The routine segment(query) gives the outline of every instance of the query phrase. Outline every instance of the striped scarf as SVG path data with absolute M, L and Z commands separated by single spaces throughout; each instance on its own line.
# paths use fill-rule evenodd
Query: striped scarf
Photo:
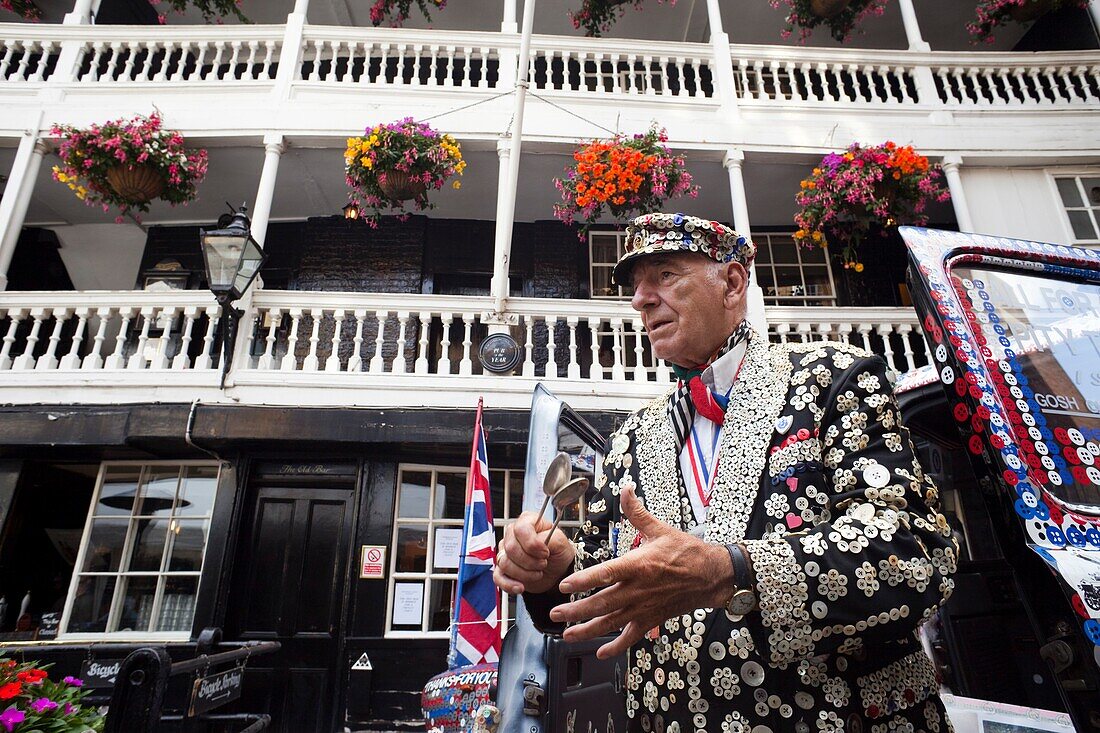
M 702 373 L 712 363 L 728 353 L 739 344 L 747 339 L 751 329 L 747 320 L 743 320 L 715 355 L 709 363 L 687 368 L 672 364 L 673 370 L 679 380 L 677 388 L 669 398 L 668 415 L 674 430 L 677 446 L 677 456 L 682 451 L 694 421 L 696 412 L 700 412 L 713 421 L 721 425 L 728 402 L 726 398 L 712 393 L 701 380 Z

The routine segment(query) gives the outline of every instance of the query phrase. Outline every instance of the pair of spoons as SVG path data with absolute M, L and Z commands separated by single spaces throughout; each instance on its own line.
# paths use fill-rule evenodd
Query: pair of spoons
M 560 451 L 551 462 L 545 474 L 542 488 L 546 497 L 535 521 L 536 527 L 551 502 L 554 507 L 556 516 L 552 527 L 544 543 L 548 546 L 553 533 L 557 529 L 566 509 L 584 496 L 589 485 L 588 479 L 583 477 L 572 478 L 572 467 L 569 455 Z

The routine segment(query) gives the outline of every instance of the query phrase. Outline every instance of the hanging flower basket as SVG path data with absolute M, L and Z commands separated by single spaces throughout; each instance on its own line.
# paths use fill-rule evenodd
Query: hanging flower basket
M 814 14 L 823 19 L 829 19 L 834 17 L 841 13 L 848 7 L 850 0 L 811 0 L 811 9 Z
M 0 0 L 0 8 L 15 14 L 26 20 L 37 21 L 41 19 L 41 11 L 33 0 Z
M 696 198 L 698 190 L 686 168 L 684 157 L 673 155 L 665 143 L 668 139 L 664 129 L 658 129 L 655 124 L 648 132 L 630 137 L 618 136 L 610 140 L 592 140 L 581 145 L 573 154 L 575 164 L 566 169 L 566 177 L 555 179 L 555 185 L 561 193 L 563 202 L 554 206 L 555 217 L 567 224 L 580 223 L 578 235 L 583 242 L 590 227 L 607 213 L 620 221 L 642 213 L 662 210 L 669 199 L 686 195 Z
M 614 24 L 625 12 L 625 6 L 632 5 L 637 9 L 641 10 L 643 0 L 582 0 L 580 8 L 576 11 L 569 11 L 569 17 L 575 28 L 584 29 L 586 36 L 599 37 L 604 33 L 609 32 Z M 658 2 L 667 2 L 671 5 L 675 4 L 676 0 L 658 0 Z
M 366 219 L 371 226 L 376 226 L 383 210 L 396 210 L 401 218 L 408 216 L 406 202 L 410 201 L 417 210 L 435 208 L 428 198 L 428 190 L 442 188 L 445 182 L 454 175 L 461 175 L 467 165 L 462 158 L 460 146 L 452 136 L 441 134 L 425 123 L 418 123 L 409 117 L 397 122 L 368 128 L 363 136 L 348 138 L 345 153 L 345 180 L 352 190 L 350 198 L 359 208 L 361 217 Z M 456 179 L 451 185 L 456 189 L 460 188 L 460 182 Z
M 370 9 L 370 19 L 373 26 L 379 26 L 386 23 L 394 27 L 399 27 L 409 18 L 414 0 L 375 0 Z M 430 11 L 445 8 L 447 0 L 415 0 L 416 5 L 421 13 L 429 23 L 432 19 Z
M 1068 7 L 1086 9 L 1090 6 L 1088 0 L 980 0 L 976 8 L 974 20 L 966 25 L 973 42 L 983 42 L 992 43 L 995 39 L 993 31 L 1011 21 L 1019 23 L 1030 22 L 1050 12 Z
M 17 733 L 31 733 L 35 731 L 49 731 L 53 733 L 82 733 L 103 731 L 105 720 L 94 706 L 82 704 L 88 692 L 84 690 L 82 680 L 68 676 L 59 681 L 51 680 L 48 675 L 48 666 L 32 662 L 20 662 L 10 659 L 0 659 L 0 729 Z
M 163 128 L 159 114 L 155 113 L 147 117 L 140 115 L 128 120 L 120 119 L 82 129 L 69 125 L 54 124 L 50 134 L 62 138 L 58 151 L 62 164 L 53 168 L 54 179 L 67 185 L 85 204 L 102 206 L 105 212 L 114 206 L 120 211 L 118 219 L 135 211 L 148 212 L 150 201 L 159 198 L 173 205 L 186 204 L 196 198 L 198 184 L 204 179 L 207 168 L 207 151 L 187 149 L 181 133 Z
M 776 9 L 784 8 L 788 13 L 785 19 L 786 25 L 780 36 L 785 39 L 790 37 L 796 28 L 798 29 L 798 40 L 803 43 L 811 36 L 814 28 L 821 26 L 827 28 L 833 38 L 840 42 L 844 43 L 866 18 L 883 14 L 888 0 L 769 0 L 770 5 Z
M 928 218 L 925 211 L 929 203 L 949 201 L 950 194 L 940 183 L 942 172 L 910 146 L 899 146 L 891 141 L 881 145 L 864 147 L 855 142 L 842 154 L 831 153 L 825 156 L 809 177 L 801 182 L 801 189 L 795 198 L 800 210 L 795 216 L 797 242 L 807 247 L 828 246 L 830 237 L 839 248 L 838 255 L 846 269 L 864 270 L 859 258 L 859 245 L 873 228 L 889 229 L 902 225 L 925 225 Z
M 158 197 L 163 191 L 166 185 L 166 181 L 155 168 L 145 165 L 117 165 L 108 170 L 106 176 L 111 187 L 121 198 L 138 203 L 146 203 Z

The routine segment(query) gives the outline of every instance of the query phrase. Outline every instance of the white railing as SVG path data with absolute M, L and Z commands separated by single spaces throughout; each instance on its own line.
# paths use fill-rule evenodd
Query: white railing
M 303 33 L 301 62 L 295 80 L 303 82 L 321 82 L 336 86 L 385 88 L 389 87 L 459 89 L 490 89 L 498 86 L 500 69 L 500 39 L 484 33 L 434 33 L 389 29 L 367 29 L 309 26 Z
M 490 329 L 486 316 L 493 304 L 491 298 L 258 290 L 242 318 L 227 386 L 242 403 L 396 405 L 463 404 L 470 394 L 488 389 L 512 406 L 522 407 L 536 381 L 551 383 L 555 391 L 594 405 L 609 396 L 633 406 L 667 388 L 673 377 L 668 365 L 654 357 L 640 319 L 627 302 L 510 298 L 510 332 L 520 347 L 520 361 L 512 376 L 489 375 L 482 369 L 477 350 Z M 219 400 L 227 395 L 219 390 L 224 319 L 210 295 L 196 291 L 157 292 L 0 293 L 0 402 L 46 402 L 147 401 L 154 390 L 159 401 Z M 880 353 L 900 372 L 928 363 L 928 350 L 912 310 L 889 308 L 774 308 L 769 311 L 769 339 L 784 342 L 840 340 Z
M 1051 52 L 1028 54 L 932 52 L 800 48 L 731 44 L 728 58 L 716 59 L 711 44 L 534 36 L 528 74 L 533 92 L 584 98 L 661 99 L 708 105 L 718 101 L 720 76 L 731 81 L 736 102 L 753 108 L 777 106 L 970 110 L 1005 109 L 1070 109 L 1100 105 L 1100 58 L 1095 51 Z M 283 25 L 146 27 L 41 25 L 0 23 L 0 88 L 16 89 L 44 82 L 99 88 L 138 83 L 178 85 L 212 81 L 273 82 L 278 78 L 306 87 L 485 91 L 512 88 L 519 39 L 513 34 L 374 28 L 306 26 L 297 33 Z M 718 64 L 730 63 L 732 74 L 718 73 Z M 284 42 L 295 46 L 284 54 Z M 279 72 L 280 62 L 291 66 Z
M 37 372 L 79 372 L 85 377 L 91 374 L 125 371 L 163 370 L 197 372 L 214 370 L 220 362 L 219 308 L 210 295 L 195 291 L 165 293 L 132 292 L 102 293 L 77 292 L 0 294 L 0 373 Z

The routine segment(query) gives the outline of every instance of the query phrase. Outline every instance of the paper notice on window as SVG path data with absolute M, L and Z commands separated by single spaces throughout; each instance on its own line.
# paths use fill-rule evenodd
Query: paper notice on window
M 422 583 L 395 583 L 394 591 L 393 625 L 413 625 L 420 626 L 422 622 L 423 600 L 424 587 Z
M 457 569 L 459 565 L 462 537 L 462 528 L 436 528 L 435 533 L 433 563 L 436 569 Z

